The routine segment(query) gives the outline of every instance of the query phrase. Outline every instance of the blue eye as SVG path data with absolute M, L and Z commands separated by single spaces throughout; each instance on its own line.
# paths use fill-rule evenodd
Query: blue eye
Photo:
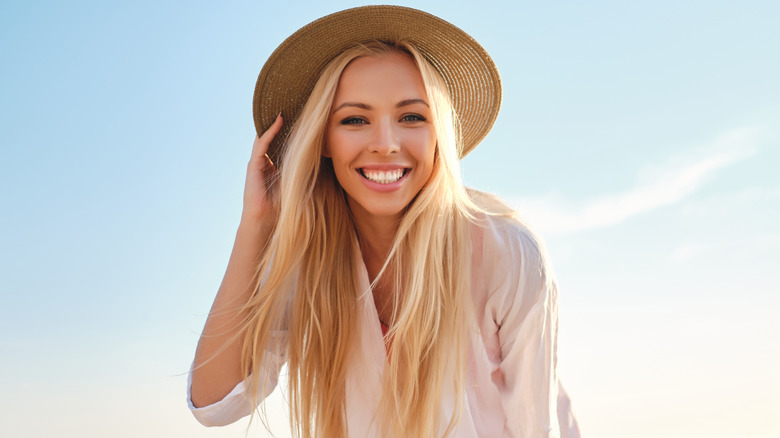
M 362 118 L 358 117 L 350 117 L 343 119 L 340 123 L 340 124 L 345 125 L 358 125 L 367 124 L 367 121 Z
M 407 122 L 411 122 L 426 121 L 426 119 L 422 116 L 418 114 L 406 114 L 408 115 L 404 115 L 401 119 L 401 121 Z

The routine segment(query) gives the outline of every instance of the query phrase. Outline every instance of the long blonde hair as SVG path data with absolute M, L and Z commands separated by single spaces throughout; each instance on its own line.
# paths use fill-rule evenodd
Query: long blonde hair
M 346 382 L 352 355 L 358 343 L 357 306 L 362 291 L 358 287 L 359 245 L 349 208 L 328 159 L 322 156 L 325 128 L 341 73 L 356 57 L 377 56 L 399 50 L 412 56 L 421 72 L 429 100 L 437 136 L 435 163 L 430 180 L 406 209 L 389 256 L 379 275 L 396 275 L 394 318 L 388 337 L 392 337 L 384 376 L 382 400 L 376 417 L 379 429 L 387 436 L 433 436 L 450 434 L 459 420 L 464 390 L 466 351 L 471 319 L 469 223 L 476 209 L 461 183 L 458 164 L 461 145 L 457 120 L 443 78 L 412 45 L 402 42 L 389 43 L 371 42 L 345 51 L 327 65 L 302 111 L 286 143 L 279 169 L 279 213 L 276 228 L 258 264 L 255 292 L 244 308 L 246 316 L 241 370 L 255 400 L 262 366 L 279 330 L 288 332 L 290 414 L 297 437 L 346 437 Z M 441 401 L 445 394 L 452 394 L 456 403 L 448 421 L 440 422 Z

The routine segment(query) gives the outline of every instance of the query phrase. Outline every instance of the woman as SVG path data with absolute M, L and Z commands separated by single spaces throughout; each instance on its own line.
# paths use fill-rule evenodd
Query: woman
M 254 112 L 258 133 L 248 168 L 243 211 L 231 259 L 199 343 L 191 375 L 191 409 L 203 424 L 226 424 L 248 414 L 275 387 L 282 364 L 288 363 L 291 418 L 301 437 L 381 436 L 546 437 L 577 429 L 566 406 L 567 398 L 559 398 L 556 369 L 557 292 L 536 240 L 497 199 L 467 190 L 459 180 L 458 161 L 486 135 L 498 112 L 501 91 L 499 75 L 487 53 L 463 31 L 438 18 L 410 8 L 371 6 L 347 10 L 319 19 L 296 32 L 271 55 L 261 73 L 255 93 Z

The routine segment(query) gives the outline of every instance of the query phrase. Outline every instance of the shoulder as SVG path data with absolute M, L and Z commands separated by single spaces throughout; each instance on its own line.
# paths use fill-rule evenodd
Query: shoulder
M 475 238 L 475 250 L 482 250 L 483 255 L 496 257 L 509 256 L 513 258 L 520 258 L 527 265 L 536 265 L 538 269 L 543 269 L 547 263 L 546 252 L 543 243 L 528 223 L 523 220 L 517 211 L 513 209 L 496 196 L 491 194 L 469 189 L 471 199 L 478 209 L 472 227 L 472 233 Z
M 496 314 L 500 314 L 512 307 L 526 307 L 539 300 L 549 291 L 554 291 L 553 273 L 543 244 L 528 224 L 523 221 L 519 215 L 496 197 L 492 195 L 471 191 L 476 193 L 478 197 L 471 196 L 475 203 L 482 210 L 476 214 L 472 225 L 473 273 L 475 292 L 485 300 L 487 306 L 492 307 Z

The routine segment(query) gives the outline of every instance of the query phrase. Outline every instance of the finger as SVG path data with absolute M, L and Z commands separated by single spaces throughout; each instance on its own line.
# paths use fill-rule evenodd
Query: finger
M 259 137 L 256 136 L 253 146 L 252 157 L 258 159 L 267 153 L 269 145 L 273 139 L 278 133 L 282 127 L 283 121 L 281 114 L 279 114 L 272 125 Z

